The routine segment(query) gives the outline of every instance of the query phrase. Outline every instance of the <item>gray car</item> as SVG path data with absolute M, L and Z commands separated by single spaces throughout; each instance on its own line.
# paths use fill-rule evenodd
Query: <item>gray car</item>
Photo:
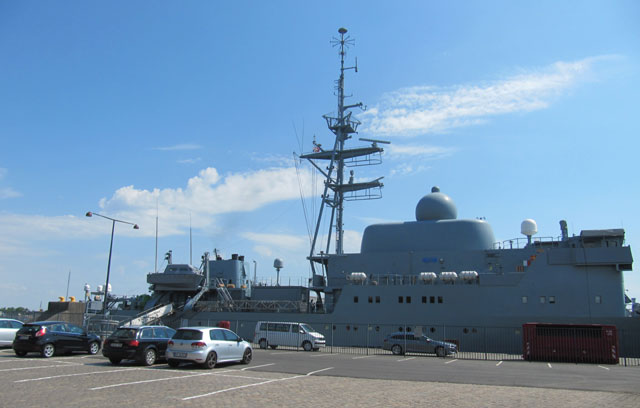
M 0 347 L 11 346 L 15 337 L 17 331 L 23 326 L 23 322 L 14 319 L 0 318 Z
M 206 368 L 214 368 L 217 363 L 228 362 L 240 362 L 247 365 L 252 359 L 252 349 L 249 343 L 230 330 L 222 328 L 202 327 L 186 327 L 179 329 L 168 343 L 166 355 L 168 364 L 172 367 L 176 367 L 182 362 L 189 362 L 199 364 Z
M 434 340 L 426 336 L 411 333 L 397 332 L 388 335 L 384 340 L 383 349 L 392 351 L 394 355 L 401 355 L 406 352 L 425 353 L 435 353 L 438 357 L 443 357 L 457 353 L 457 345 L 449 342 Z

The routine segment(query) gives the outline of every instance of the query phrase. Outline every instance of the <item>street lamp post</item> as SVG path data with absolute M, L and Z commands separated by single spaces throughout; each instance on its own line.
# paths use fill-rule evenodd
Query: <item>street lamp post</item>
M 108 297 L 108 293 L 110 273 L 111 258 L 112 254 L 113 242 L 115 226 L 116 222 L 132 225 L 134 229 L 139 229 L 139 225 L 125 221 L 120 220 L 109 217 L 93 212 L 87 212 L 86 215 L 87 217 L 98 216 L 112 221 L 112 226 L 110 246 L 106 279 L 106 282 L 104 290 L 104 296 L 102 312 L 106 316 L 106 310 Z

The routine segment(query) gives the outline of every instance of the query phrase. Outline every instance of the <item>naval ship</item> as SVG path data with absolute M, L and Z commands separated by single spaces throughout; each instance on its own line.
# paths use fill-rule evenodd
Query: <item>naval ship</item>
M 340 51 L 340 75 L 336 82 L 337 114 L 324 116 L 329 130 L 335 136 L 333 146 L 326 149 L 314 141 L 312 151 L 298 157 L 309 162 L 325 179 L 320 208 L 308 259 L 311 264 L 311 278 L 306 286 L 258 284 L 251 276 L 249 264 L 242 255 L 235 254 L 229 259 L 205 253 L 201 267 L 169 263 L 164 272 L 147 274 L 152 295 L 145 309 L 171 304 L 179 322 L 202 324 L 223 321 L 244 322 L 235 326 L 241 336 L 251 339 L 256 321 L 304 322 L 312 325 L 336 343 L 365 343 L 366 331 L 392 330 L 425 331 L 431 335 L 459 339 L 465 336 L 504 337 L 504 329 L 518 345 L 521 325 L 527 322 L 574 324 L 614 324 L 619 328 L 640 328 L 640 318 L 626 318 L 623 272 L 632 270 L 633 257 L 623 229 L 602 229 L 584 230 L 578 235 L 569 236 L 566 222 L 561 219 L 558 238 L 538 238 L 535 220 L 523 220 L 520 232 L 525 236 L 497 243 L 490 224 L 482 219 L 458 219 L 456 206 L 452 198 L 435 186 L 417 202 L 414 221 L 369 225 L 364 232 L 359 253 L 345 253 L 343 247 L 343 214 L 345 202 L 381 198 L 382 177 L 366 182 L 354 181 L 354 168 L 380 163 L 385 141 L 361 138 L 367 145 L 349 148 L 347 144 L 356 134 L 360 123 L 352 114 L 355 109 L 364 109 L 363 103 L 345 105 L 345 72 L 357 70 L 357 66 L 345 67 L 346 50 L 354 42 L 343 27 L 331 43 Z M 320 226 L 328 218 L 327 242 L 321 242 Z M 277 258 L 273 266 L 279 271 L 283 264 Z

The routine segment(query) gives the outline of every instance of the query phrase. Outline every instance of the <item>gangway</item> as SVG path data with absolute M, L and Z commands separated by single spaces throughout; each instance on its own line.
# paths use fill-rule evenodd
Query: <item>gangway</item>
M 207 285 L 204 285 L 200 291 L 192 298 L 188 300 L 184 307 L 184 310 L 192 310 L 195 305 L 198 301 L 209 289 Z
M 154 308 L 145 311 L 139 314 L 135 317 L 127 321 L 121 322 L 120 326 L 125 326 L 144 325 L 152 323 L 169 314 L 173 311 L 173 303 L 164 305 L 160 305 Z

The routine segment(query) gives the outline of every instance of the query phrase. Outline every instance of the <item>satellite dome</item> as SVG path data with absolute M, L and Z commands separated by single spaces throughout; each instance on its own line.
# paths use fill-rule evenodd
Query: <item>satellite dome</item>
M 416 221 L 429 221 L 440 220 L 457 219 L 457 209 L 455 204 L 451 198 L 445 194 L 440 192 L 439 187 L 433 187 L 430 194 L 425 195 L 419 202 L 416 207 Z

